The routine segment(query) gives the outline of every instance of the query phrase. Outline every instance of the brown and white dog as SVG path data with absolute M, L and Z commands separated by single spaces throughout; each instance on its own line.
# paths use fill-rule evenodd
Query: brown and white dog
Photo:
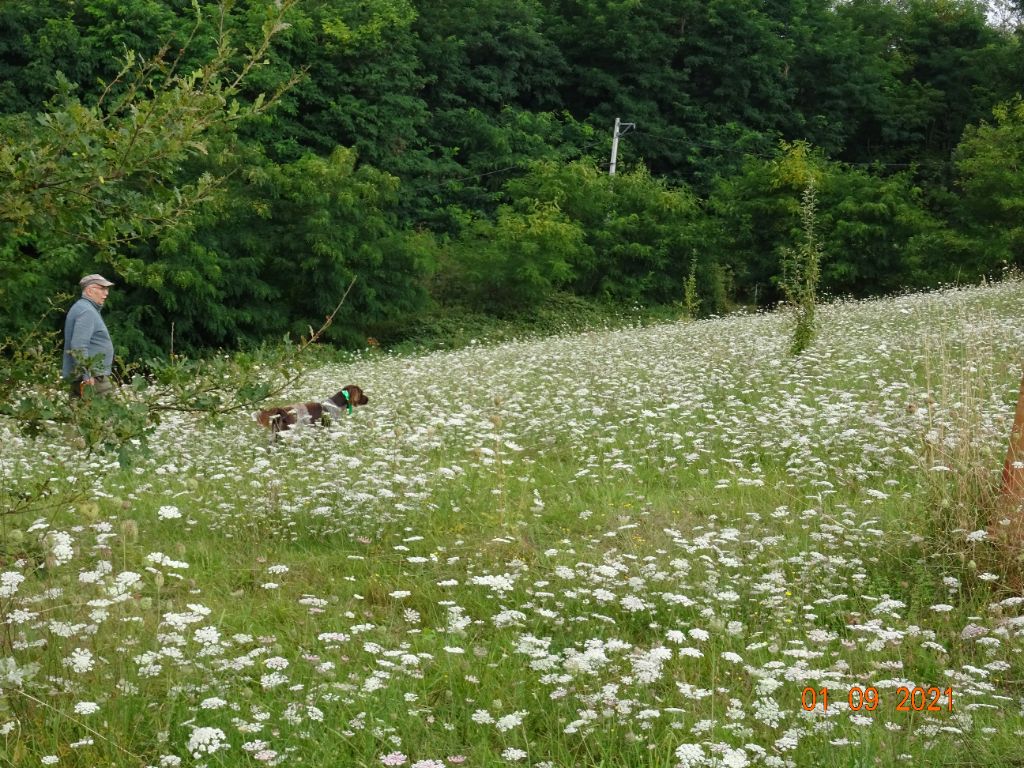
M 367 404 L 369 400 L 361 388 L 355 385 L 347 385 L 334 395 L 322 402 L 308 402 L 260 410 L 255 416 L 257 422 L 275 433 L 287 430 L 296 425 L 315 424 L 324 424 L 329 418 L 338 416 L 343 409 L 351 412 L 353 407 Z

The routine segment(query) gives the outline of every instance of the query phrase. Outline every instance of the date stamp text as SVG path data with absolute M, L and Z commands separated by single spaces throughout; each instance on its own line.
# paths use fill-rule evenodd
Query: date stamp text
M 882 704 L 882 698 L 877 688 L 853 686 L 846 689 L 830 689 L 826 687 L 816 689 L 811 687 L 804 688 L 801 695 L 801 706 L 804 711 L 812 711 L 820 707 L 827 712 L 830 703 L 843 700 L 851 711 L 875 712 Z M 895 712 L 954 712 L 953 688 L 923 687 L 901 687 L 892 694 L 887 693 L 885 705 L 894 707 Z

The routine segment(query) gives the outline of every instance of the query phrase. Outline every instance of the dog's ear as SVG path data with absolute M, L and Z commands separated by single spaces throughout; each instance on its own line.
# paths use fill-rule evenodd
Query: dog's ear
M 360 387 L 356 385 L 347 385 L 344 389 L 348 394 L 349 402 L 353 405 L 363 405 L 367 404 L 369 400 L 368 398 Z

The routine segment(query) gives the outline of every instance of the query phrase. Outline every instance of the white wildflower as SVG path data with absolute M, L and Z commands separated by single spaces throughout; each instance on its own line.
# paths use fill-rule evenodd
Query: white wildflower
M 13 571 L 7 571 L 0 574 L 0 598 L 7 598 L 13 596 L 17 591 L 21 583 L 25 582 L 25 577 L 20 573 Z
M 71 667 L 74 672 L 81 674 L 89 671 L 93 669 L 95 662 L 93 655 L 88 649 L 77 648 L 72 651 L 70 656 L 64 660 L 64 664 Z
M 198 759 L 223 749 L 227 746 L 224 742 L 226 738 L 225 734 L 220 728 L 208 727 L 197 727 L 193 731 L 187 745 L 188 750 L 192 757 Z
M 508 731 L 521 725 L 524 717 L 529 713 L 525 711 L 517 711 L 499 718 L 495 724 L 497 729 L 502 732 Z
M 73 538 L 68 534 L 62 531 L 49 531 L 45 537 L 45 541 L 49 549 L 50 554 L 53 559 L 54 565 L 62 565 L 70 561 L 74 557 Z
M 706 764 L 706 755 L 702 746 L 698 744 L 684 744 L 677 747 L 675 751 L 675 755 L 678 760 L 681 768 L 697 768 Z

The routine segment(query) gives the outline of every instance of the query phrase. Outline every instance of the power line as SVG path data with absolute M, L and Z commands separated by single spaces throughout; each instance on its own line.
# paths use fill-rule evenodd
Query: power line
M 616 135 L 620 136 L 631 130 L 635 131 L 637 136 L 644 136 L 664 143 L 682 145 L 687 147 L 712 151 L 716 153 L 742 157 L 753 157 L 765 160 L 776 160 L 778 155 L 747 149 L 724 146 L 720 143 L 711 144 L 684 138 L 673 137 L 666 134 L 637 129 L 635 123 L 622 123 L 617 119 Z M 831 158 L 825 159 L 851 167 L 872 168 L 905 169 L 927 167 L 940 167 L 947 168 L 952 165 L 953 160 L 924 160 L 900 163 L 876 161 L 847 161 Z M 430 184 L 416 187 L 424 191 L 439 189 L 456 183 L 478 181 L 493 176 L 527 169 L 532 160 L 527 160 L 519 163 L 488 171 L 446 179 Z M 587 156 L 588 151 L 596 146 L 599 142 L 595 140 L 585 145 L 574 153 L 561 159 L 562 162 L 571 162 Z M 591 157 L 599 166 L 607 166 L 613 176 L 619 162 L 613 149 L 611 161 L 606 163 Z
M 458 177 L 446 179 L 433 184 L 416 187 L 420 190 L 429 190 L 441 188 L 450 184 L 466 181 L 473 181 L 496 175 L 518 170 L 525 170 L 534 160 L 527 160 L 520 163 L 489 171 Z M 575 151 L 560 159 L 563 162 L 571 162 L 587 156 L 587 152 L 598 144 L 598 140 L 592 140 Z
M 694 148 L 707 149 L 722 154 L 727 154 L 745 157 L 749 156 L 767 160 L 777 159 L 778 155 L 763 153 L 746 149 L 740 149 L 725 147 L 720 144 L 709 144 L 689 139 L 678 138 L 648 131 L 637 130 L 637 134 L 653 138 L 660 142 L 683 145 Z M 913 162 L 899 163 L 876 161 L 847 161 L 831 158 L 826 158 L 831 161 L 854 167 L 908 168 L 921 167 L 947 167 L 952 164 L 952 160 L 922 160 Z

